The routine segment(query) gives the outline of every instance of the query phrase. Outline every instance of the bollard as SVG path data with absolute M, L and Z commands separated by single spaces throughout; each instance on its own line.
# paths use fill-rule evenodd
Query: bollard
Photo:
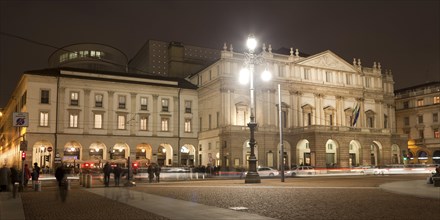
M 92 186 L 92 175 L 88 174 L 87 177 L 87 181 L 86 188 L 91 188 Z
M 41 181 L 35 181 L 35 191 L 36 191 L 40 192 L 41 190 Z
M 66 190 L 71 190 L 71 180 L 67 179 L 66 182 Z
M 13 191 L 13 198 L 16 198 L 16 195 L 19 187 L 19 183 L 17 182 L 15 182 L 13 186 L 12 193 Z
M 80 173 L 79 176 L 79 182 L 80 186 L 82 186 L 84 181 L 84 177 L 82 173 Z
M 87 181 L 87 174 L 83 173 L 85 174 L 82 174 L 83 178 L 82 182 L 83 180 L 82 185 L 84 187 L 86 187 Z

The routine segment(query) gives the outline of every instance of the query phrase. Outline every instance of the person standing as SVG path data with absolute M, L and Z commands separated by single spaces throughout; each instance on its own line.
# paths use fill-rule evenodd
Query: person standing
M 159 164 L 156 164 L 155 168 L 155 172 L 156 182 L 158 183 L 160 182 L 160 178 L 161 168 Z
M 115 182 L 115 186 L 117 186 L 118 187 L 120 183 L 120 179 L 122 171 L 122 170 L 119 164 L 117 164 L 115 168 L 113 170 Z
M 32 174 L 32 180 L 34 181 L 38 181 L 40 173 L 40 166 L 39 168 L 38 163 L 34 163 L 34 166 Z
M 28 183 L 28 180 L 32 177 L 31 172 L 29 168 L 28 164 L 25 164 L 24 173 L 24 187 L 27 187 Z
M 10 169 L 7 168 L 6 164 L 1 168 L 0 169 L 0 192 L 4 192 L 8 190 L 8 188 L 10 181 L 10 177 L 11 173 Z
M 55 173 L 56 180 L 58 181 L 59 190 L 61 199 L 64 203 L 67 197 L 67 191 L 68 185 L 65 173 L 67 173 L 66 172 L 62 163 L 56 170 Z
M 112 167 L 111 166 L 107 161 L 103 168 L 104 177 L 104 181 L 105 187 L 108 187 L 109 185 L 110 179 L 110 175 L 112 171 Z
M 150 164 L 148 167 L 147 171 L 148 173 L 149 183 L 152 183 L 154 178 L 154 169 L 153 164 Z

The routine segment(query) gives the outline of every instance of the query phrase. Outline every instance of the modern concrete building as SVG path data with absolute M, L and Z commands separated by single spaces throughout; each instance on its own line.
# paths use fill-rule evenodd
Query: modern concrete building
M 396 101 L 396 120 L 398 133 L 406 134 L 409 137 L 408 148 L 404 153 L 408 155 L 408 163 L 413 164 L 432 164 L 430 163 L 440 164 L 440 123 L 439 119 L 440 111 L 440 82 L 431 82 L 423 84 L 397 90 L 395 91 Z

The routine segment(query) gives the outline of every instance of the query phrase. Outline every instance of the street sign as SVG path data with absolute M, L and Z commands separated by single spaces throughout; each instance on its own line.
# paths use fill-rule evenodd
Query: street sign
M 29 116 L 27 112 L 14 112 L 13 115 L 13 121 L 12 123 L 14 127 L 28 127 L 29 125 Z
M 50 145 L 47 149 L 48 152 L 52 152 L 53 149 Z

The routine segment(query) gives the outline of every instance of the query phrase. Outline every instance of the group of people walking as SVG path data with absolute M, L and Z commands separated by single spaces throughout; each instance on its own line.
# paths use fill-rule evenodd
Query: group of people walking
M 160 182 L 160 178 L 161 168 L 158 164 L 156 164 L 153 163 L 149 165 L 147 169 L 149 181 L 149 183 L 152 183 L 155 177 L 157 179 L 155 180 L 158 184 Z
M 104 166 L 103 169 L 104 177 L 104 181 L 105 187 L 109 187 L 111 173 L 115 174 L 114 175 L 115 186 L 119 186 L 120 184 L 120 180 L 122 173 L 122 169 L 118 163 L 114 168 L 107 162 Z
M 20 186 L 20 190 L 22 190 L 21 185 L 22 186 L 27 189 L 29 179 L 33 178 L 32 179 L 32 181 L 38 181 L 38 180 L 40 173 L 40 168 L 37 163 L 34 163 L 34 167 L 32 171 L 30 169 L 26 163 L 24 169 L 24 175 L 21 170 L 14 166 L 8 168 L 6 164 L 2 165 L 4 166 L 0 168 L 0 192 L 12 191 L 15 192 L 19 189 L 17 189 L 13 188 L 19 186 Z

